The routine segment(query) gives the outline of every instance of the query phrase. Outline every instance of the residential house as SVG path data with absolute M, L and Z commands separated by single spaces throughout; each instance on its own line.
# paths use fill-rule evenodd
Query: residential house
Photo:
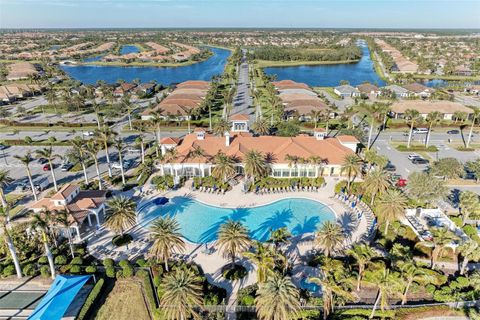
M 358 84 L 357 88 L 360 93 L 370 97 L 377 97 L 380 93 L 380 89 L 376 86 L 372 84 L 368 83 L 364 83 L 359 85 Z
M 410 96 L 411 95 L 410 91 L 400 86 L 396 85 L 391 85 L 383 87 L 383 89 L 393 93 L 396 98 L 406 98 Z
M 442 119 L 447 120 L 453 120 L 455 112 L 460 112 L 465 113 L 469 115 L 473 113 L 473 110 L 459 103 L 444 100 L 438 101 L 408 100 L 404 100 L 393 103 L 391 107 L 391 111 L 394 118 L 403 118 L 405 114 L 406 110 L 412 109 L 413 110 L 417 110 L 423 118 L 427 117 L 428 113 L 435 111 L 442 113 Z
M 125 94 L 132 93 L 134 88 L 136 88 L 136 85 L 131 83 L 121 83 L 120 85 L 116 87 L 113 93 L 115 97 L 121 97 L 125 95 Z
M 338 95 L 343 98 L 348 97 L 359 97 L 360 95 L 360 91 L 356 88 L 352 86 L 348 85 L 342 85 L 334 88 L 334 93 Z

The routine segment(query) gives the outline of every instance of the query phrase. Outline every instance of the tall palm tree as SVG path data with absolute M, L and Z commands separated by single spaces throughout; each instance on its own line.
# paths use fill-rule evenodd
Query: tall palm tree
M 469 148 L 471 141 L 472 136 L 473 134 L 473 130 L 477 120 L 480 118 L 480 108 L 469 106 L 469 107 L 473 109 L 472 120 L 471 126 L 469 132 L 466 144 L 466 148 Z
M 89 181 L 88 177 L 85 163 L 86 159 L 85 144 L 83 140 L 79 137 L 75 137 L 75 138 L 69 141 L 72 146 L 82 167 L 84 178 L 86 185 L 88 185 Z
M 158 109 L 156 111 L 152 112 L 152 117 L 150 121 L 151 121 L 155 129 L 155 134 L 157 141 L 157 142 L 160 146 L 161 142 L 161 124 L 163 120 L 163 115 L 162 117 L 161 112 L 164 110 Z
M 461 192 L 459 199 L 459 206 L 461 209 L 463 227 L 465 225 L 471 214 L 479 213 L 480 209 L 480 203 L 479 196 L 475 192 L 469 191 L 465 191 Z
M 250 177 L 254 179 L 263 177 L 267 175 L 268 169 L 265 159 L 261 152 L 257 151 L 258 150 L 250 149 L 245 155 L 244 163 L 245 167 L 245 172 L 247 179 Z
M 314 167 L 315 172 L 315 176 L 318 176 L 322 174 L 323 166 L 326 162 L 326 160 L 325 160 L 320 157 L 313 155 L 307 159 L 308 163 Z
M 444 228 L 433 228 L 432 231 L 433 239 L 430 241 L 416 243 L 420 246 L 425 246 L 432 247 L 431 258 L 431 269 L 435 269 L 439 257 L 441 257 L 443 253 L 446 249 L 448 245 L 449 245 L 458 238 L 449 230 Z
M 213 160 L 214 166 L 212 170 L 212 176 L 215 178 L 226 182 L 227 180 L 235 174 L 235 160 L 231 157 L 220 151 L 215 156 Z
M 260 283 L 255 300 L 257 315 L 260 320 L 294 319 L 298 316 L 301 307 L 300 305 L 299 292 L 289 277 L 284 277 L 280 274 L 276 274 L 263 283 Z
M 35 201 L 37 201 L 38 200 L 36 190 L 33 181 L 30 168 L 29 166 L 32 161 L 34 160 L 32 157 L 30 152 L 28 152 L 23 156 L 14 155 L 14 157 L 24 164 L 30 184 L 33 196 Z
M 380 168 L 378 168 L 369 171 L 365 177 L 363 183 L 363 187 L 367 193 L 371 196 L 371 205 L 373 206 L 375 199 L 376 195 L 381 194 L 386 191 L 391 184 L 387 172 Z
M 43 243 L 44 243 L 45 254 L 46 254 L 49 263 L 51 275 L 51 279 L 55 279 L 55 274 L 56 274 L 54 265 L 53 256 L 50 249 L 47 232 L 48 232 L 49 226 L 46 216 L 51 214 L 45 209 L 42 214 L 34 214 L 32 218 L 32 229 L 40 231 Z
M 278 248 L 280 244 L 289 242 L 289 241 L 292 236 L 292 235 L 288 229 L 289 228 L 283 227 L 275 230 L 271 230 L 269 241 L 273 243 L 275 248 L 275 251 L 278 251 Z
M 92 140 L 89 140 L 85 145 L 84 151 L 85 149 L 85 151 L 94 161 L 95 166 L 98 180 L 99 190 L 102 190 L 102 184 L 99 166 L 97 155 L 100 149 L 100 148 L 99 144 Z
M 218 239 L 216 244 L 223 253 L 224 257 L 231 258 L 232 268 L 235 264 L 235 258 L 238 253 L 242 253 L 246 251 L 250 245 L 251 241 L 248 233 L 248 229 L 242 225 L 242 223 L 238 221 L 229 220 L 221 225 L 218 231 Z
M 322 249 L 326 257 L 329 257 L 333 252 L 335 250 L 342 244 L 345 238 L 342 228 L 337 224 L 333 222 L 329 221 L 325 221 L 315 234 L 315 244 Z
M 10 177 L 9 172 L 10 171 L 4 170 L 0 170 L 0 199 L 2 206 L 4 209 L 6 208 L 8 204 L 6 199 L 4 189 L 14 180 Z
M 294 155 L 286 154 L 285 156 L 285 160 L 287 161 L 289 169 L 289 175 L 291 178 L 292 174 L 292 167 L 295 168 L 297 168 L 297 166 L 300 161 L 300 157 Z
M 185 249 L 185 243 L 180 232 L 180 227 L 175 218 L 168 216 L 166 217 L 161 217 L 155 220 L 150 227 L 150 237 L 153 241 L 153 245 L 150 249 L 150 254 L 155 257 L 163 261 L 167 272 L 169 271 L 168 266 L 168 261 L 173 253 L 178 252 L 183 252 Z
M 356 176 L 360 174 L 361 172 L 361 159 L 355 154 L 350 154 L 346 156 L 345 156 L 344 160 L 341 166 L 341 172 L 342 174 L 346 172 L 347 174 L 347 190 L 350 191 L 350 187 L 354 180 Z
M 267 135 L 270 133 L 271 127 L 268 122 L 263 119 L 258 119 L 260 120 L 255 121 L 252 126 L 252 129 L 256 134 L 261 135 Z
M 72 257 L 74 257 L 75 256 L 74 251 L 72 237 L 70 227 L 71 227 L 71 223 L 69 220 L 70 213 L 66 210 L 62 210 L 60 211 L 56 211 L 54 221 L 59 225 L 65 230 L 67 237 Z
M 358 292 L 361 288 L 361 282 L 364 275 L 366 266 L 371 262 L 371 260 L 377 256 L 376 252 L 368 245 L 364 244 L 356 244 L 350 249 L 346 253 L 355 259 L 358 268 L 357 279 L 357 284 L 356 286 Z
M 275 253 L 270 246 L 265 245 L 260 242 L 256 241 L 254 245 L 255 249 L 253 252 L 249 251 L 242 253 L 247 258 L 256 266 L 257 270 L 257 280 L 260 284 L 266 282 L 269 276 L 273 275 L 275 266 Z
M 373 103 L 374 104 L 370 104 L 363 106 L 366 111 L 366 112 L 370 118 L 370 128 L 368 138 L 367 146 L 367 150 L 369 150 L 371 146 L 371 144 L 373 133 L 375 122 L 379 112 L 380 112 L 380 105 Z
M 17 278 L 22 278 L 22 271 L 18 257 L 16 251 L 16 249 L 12 240 L 8 226 L 9 222 L 9 208 L 8 203 L 0 209 L 0 221 L 2 228 L 3 234 L 3 238 L 6 244 L 9 251 L 15 267 Z
M 407 206 L 407 199 L 405 195 L 399 190 L 395 189 L 388 189 L 381 195 L 377 202 L 377 217 L 379 221 L 385 223 L 385 229 L 384 233 L 387 235 L 390 222 L 391 222 L 403 215 Z
M 480 245 L 474 240 L 470 239 L 465 242 L 459 247 L 459 252 L 463 259 L 460 268 L 460 273 L 462 276 L 465 272 L 467 268 L 469 261 L 479 261 L 480 259 Z
M 407 302 L 407 297 L 409 290 L 414 282 L 422 285 L 426 285 L 427 283 L 435 280 L 434 276 L 430 275 L 426 269 L 417 265 L 414 261 L 404 261 L 399 265 L 400 275 L 403 280 L 399 283 L 404 287 L 402 294 L 402 306 Z
M 410 148 L 413 131 L 413 129 L 416 123 L 420 122 L 422 118 L 421 118 L 420 114 L 417 110 L 411 109 L 407 109 L 404 114 L 405 118 L 405 119 L 410 126 L 410 130 L 409 132 L 408 139 L 407 148 Z
M 132 104 L 130 100 L 131 99 L 130 95 L 126 94 L 121 100 L 121 103 L 124 109 L 126 110 L 128 119 L 129 127 L 130 130 L 133 130 L 131 117 L 132 109 Z
M 136 203 L 132 200 L 122 196 L 118 197 L 115 197 L 107 201 L 107 207 L 105 215 L 105 226 L 117 234 L 124 235 L 124 231 L 132 227 L 136 224 Z
M 217 135 L 222 136 L 226 133 L 224 132 L 229 132 L 231 127 L 230 123 L 225 119 L 223 118 L 218 118 L 213 125 L 213 132 Z
M 104 149 L 106 157 L 108 173 L 109 177 L 112 177 L 112 173 L 110 159 L 108 149 L 110 143 L 111 143 L 112 139 L 115 134 L 113 130 L 109 127 L 105 125 L 104 125 L 101 130 L 96 130 L 95 134 L 99 144 L 103 144 Z
M 428 148 L 431 135 L 431 131 L 434 125 L 436 125 L 441 119 L 442 115 L 440 112 L 436 111 L 431 111 L 433 112 L 428 113 L 426 119 L 426 121 L 429 127 L 427 135 L 425 142 L 425 146 Z
M 94 111 L 96 118 L 97 122 L 97 126 L 98 130 L 101 130 L 101 126 L 100 109 L 101 111 L 100 105 L 95 102 L 95 100 L 93 100 L 92 105 L 92 107 Z
M 371 315 L 369 317 L 371 320 L 374 316 L 377 308 L 380 303 L 380 309 L 383 311 L 388 307 L 389 303 L 389 298 L 398 292 L 399 285 L 399 281 L 398 274 L 391 272 L 384 264 L 379 268 L 371 271 L 367 271 L 365 277 L 367 281 L 375 286 L 377 290 L 377 297 L 373 306 Z
M 114 140 L 114 145 L 117 150 L 119 157 L 120 170 L 121 172 L 122 183 L 124 186 L 126 182 L 125 177 L 123 162 L 123 153 L 125 146 L 123 141 L 121 137 L 118 138 Z
M 191 270 L 185 267 L 177 268 L 172 272 L 167 273 L 162 279 L 159 289 L 163 294 L 160 300 L 160 307 L 162 308 L 167 320 L 185 320 L 193 318 L 198 319 L 199 315 L 195 308 L 202 306 L 202 279 Z
M 322 115 L 322 111 L 320 110 L 312 110 L 309 115 L 310 117 L 314 123 L 314 128 L 317 128 L 317 124 L 320 119 Z
M 140 146 L 141 156 L 141 162 L 142 164 L 145 163 L 145 136 L 142 134 L 141 134 L 135 139 L 135 143 Z
M 227 90 L 224 96 L 225 111 L 224 112 L 225 119 L 227 119 L 229 115 L 232 105 L 233 99 L 236 93 L 236 90 L 233 88 L 229 88 L 231 89 Z
M 39 158 L 43 158 L 47 159 L 49 164 L 53 182 L 55 191 L 58 191 L 58 189 L 56 177 L 53 162 L 54 159 L 59 158 L 62 156 L 53 153 L 53 149 L 51 146 L 48 148 L 44 148 L 36 151 L 38 159 Z

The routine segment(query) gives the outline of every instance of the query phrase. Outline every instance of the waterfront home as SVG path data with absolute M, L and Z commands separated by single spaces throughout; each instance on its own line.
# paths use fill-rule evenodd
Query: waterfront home
M 380 89 L 376 86 L 372 84 L 368 83 L 364 83 L 362 84 L 361 84 L 356 87 L 360 93 L 370 97 L 377 97 L 380 93 Z
M 393 93 L 393 95 L 397 98 L 406 98 L 410 96 L 410 91 L 400 86 L 396 85 L 390 85 L 382 88 L 384 92 L 387 91 Z
M 410 92 L 415 96 L 423 98 L 429 98 L 435 91 L 435 89 L 431 88 L 428 87 L 419 83 L 413 83 L 409 84 L 403 85 L 403 89 L 404 88 Z
M 0 86 L 0 101 L 4 103 L 10 103 L 17 100 L 39 94 L 44 90 L 41 86 L 32 84 L 13 83 L 6 85 Z
M 272 83 L 277 90 L 294 89 L 303 89 L 310 90 L 310 88 L 307 84 L 303 83 L 299 83 L 291 80 L 284 80 L 280 81 L 272 82 Z
M 157 165 L 163 175 L 167 175 L 191 177 L 198 176 L 210 176 L 215 165 L 214 158 L 220 152 L 235 159 L 235 169 L 238 174 L 244 174 L 244 156 L 251 150 L 260 151 L 267 161 L 270 171 L 270 176 L 279 178 L 300 177 L 317 177 L 322 175 L 337 176 L 341 175 L 341 166 L 346 156 L 356 152 L 359 141 L 352 136 L 327 137 L 324 129 L 315 130 L 314 136 L 302 135 L 295 137 L 263 136 L 254 136 L 237 125 L 245 120 L 232 117 L 231 121 L 233 130 L 225 133 L 223 137 L 214 135 L 201 128 L 196 128 L 194 132 L 180 139 L 167 137 L 161 140 L 162 153 L 166 154 L 171 149 L 175 149 L 176 153 L 170 153 L 173 157 L 167 157 L 168 161 Z
M 17 63 L 8 64 L 7 67 L 7 72 L 6 80 L 12 81 L 17 80 L 22 80 L 27 79 L 31 76 L 35 76 L 39 74 L 39 72 L 33 64 L 28 62 L 19 62 Z
M 121 83 L 120 85 L 116 87 L 113 93 L 115 97 L 123 97 L 125 94 L 133 92 L 133 88 L 134 90 L 136 87 L 136 85 L 131 83 Z
M 359 97 L 360 95 L 360 91 L 356 88 L 352 86 L 348 85 L 342 85 L 334 88 L 334 93 L 343 98 L 348 97 Z
M 53 211 L 51 212 L 66 210 L 70 213 L 69 218 L 71 227 L 80 241 L 81 235 L 86 232 L 92 227 L 99 227 L 104 218 L 105 210 L 106 190 L 80 190 L 79 185 L 73 184 L 66 184 L 56 193 L 51 197 L 46 197 L 36 202 L 29 207 L 33 212 L 37 213 L 46 210 Z
M 442 115 L 442 119 L 447 120 L 453 120 L 455 113 L 459 112 L 464 113 L 468 116 L 473 113 L 473 110 L 459 103 L 444 100 L 438 101 L 403 100 L 403 101 L 394 102 L 391 107 L 391 112 L 394 118 L 403 118 L 405 114 L 406 110 L 412 109 L 413 110 L 417 110 L 423 118 L 427 117 L 428 113 L 435 111 L 439 111 Z
M 154 92 L 155 88 L 155 84 L 153 83 L 143 83 L 136 87 L 136 93 L 139 94 L 148 95 Z

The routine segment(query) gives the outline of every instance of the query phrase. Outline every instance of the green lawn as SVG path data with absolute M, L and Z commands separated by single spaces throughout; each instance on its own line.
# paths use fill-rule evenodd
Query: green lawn
M 270 67 L 285 66 L 289 66 L 312 65 L 317 65 L 340 64 L 344 64 L 355 63 L 359 61 L 360 60 L 352 60 L 330 61 L 306 61 L 302 60 L 294 61 L 280 61 L 260 60 L 256 60 L 257 64 L 256 65 L 260 68 Z

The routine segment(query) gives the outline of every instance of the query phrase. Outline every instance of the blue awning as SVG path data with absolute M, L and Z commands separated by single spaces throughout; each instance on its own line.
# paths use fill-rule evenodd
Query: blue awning
M 62 275 L 58 275 L 49 289 L 47 293 L 35 309 L 32 314 L 28 319 L 31 320 L 60 320 L 64 315 L 70 305 L 78 293 L 88 280 L 90 279 L 91 275 L 82 276 Z

